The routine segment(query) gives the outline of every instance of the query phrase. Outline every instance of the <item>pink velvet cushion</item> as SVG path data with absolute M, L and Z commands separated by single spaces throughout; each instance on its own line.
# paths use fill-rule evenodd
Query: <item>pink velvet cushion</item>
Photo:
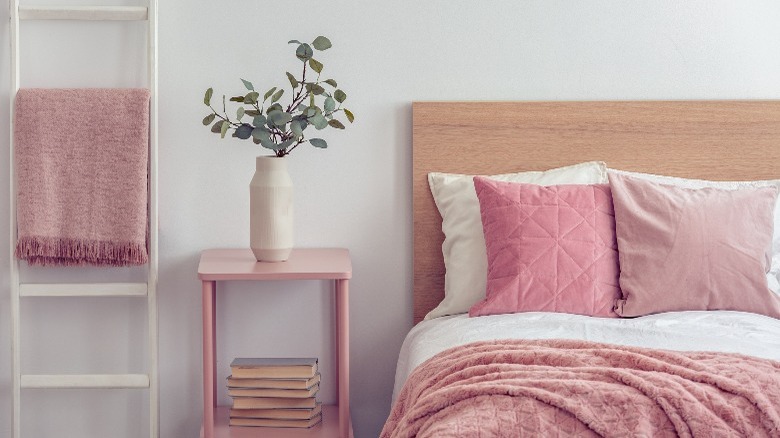
M 615 225 L 610 189 L 607 184 L 541 186 L 530 184 L 501 182 L 481 177 L 474 177 L 474 183 L 480 206 L 487 251 L 488 265 L 486 298 L 469 309 L 470 316 L 535 311 L 557 312 L 610 317 L 618 316 L 612 310 L 616 299 L 620 297 L 618 282 L 618 260 L 614 229 Z
M 619 174 L 609 174 L 613 194 L 620 265 L 620 282 L 623 298 L 618 301 L 616 311 L 622 316 L 629 317 L 669 311 L 698 310 L 733 310 L 751 312 L 780 318 L 780 299 L 769 290 L 766 277 L 769 267 L 769 254 L 773 231 L 773 210 L 777 195 L 777 187 L 750 188 L 730 190 L 712 188 L 690 189 L 656 183 Z

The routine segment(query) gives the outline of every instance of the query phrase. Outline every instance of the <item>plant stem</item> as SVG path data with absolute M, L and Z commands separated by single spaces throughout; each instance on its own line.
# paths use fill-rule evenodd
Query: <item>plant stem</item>
M 226 112 L 224 117 L 221 115 L 209 105 L 209 106 L 215 115 L 224 121 L 226 121 L 232 126 L 236 126 L 234 127 L 240 126 L 240 124 L 232 122 L 228 117 Z
M 293 150 L 299 145 L 302 143 L 303 143 L 303 139 L 299 139 L 298 142 L 293 145 L 286 150 L 286 154 L 289 154 Z
M 309 93 L 307 93 L 301 97 L 302 94 L 305 87 L 306 70 L 306 62 L 304 62 L 302 76 L 300 83 L 300 88 L 297 93 L 295 97 L 293 98 L 292 103 L 288 106 L 287 111 L 288 113 L 307 97 Z

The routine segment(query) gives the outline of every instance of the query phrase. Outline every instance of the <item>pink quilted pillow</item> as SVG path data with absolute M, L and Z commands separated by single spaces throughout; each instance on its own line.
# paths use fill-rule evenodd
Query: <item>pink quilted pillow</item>
M 474 183 L 480 206 L 487 251 L 488 265 L 486 298 L 469 309 L 470 316 L 536 311 L 557 312 L 608 317 L 618 317 L 613 311 L 614 301 L 620 297 L 618 283 L 618 260 L 613 207 L 609 184 L 541 186 L 530 184 L 500 182 L 482 177 L 474 177 Z
M 750 188 L 731 190 L 713 188 L 691 189 L 662 184 L 618 174 L 609 174 L 613 194 L 620 265 L 620 284 L 623 296 L 617 303 L 616 313 L 628 317 L 670 311 L 697 310 L 733 310 L 751 312 L 780 318 L 780 298 L 769 290 L 766 277 L 769 267 L 769 254 L 773 233 L 773 210 L 777 195 L 777 187 Z

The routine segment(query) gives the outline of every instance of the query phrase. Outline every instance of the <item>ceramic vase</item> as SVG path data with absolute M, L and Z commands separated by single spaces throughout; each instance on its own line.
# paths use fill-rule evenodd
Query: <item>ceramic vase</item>
M 293 185 L 287 169 L 287 159 L 277 157 L 261 156 L 256 158 L 256 171 L 250 185 L 250 236 L 251 248 L 257 260 L 263 262 L 282 262 L 288 259 L 294 243 L 293 216 Z

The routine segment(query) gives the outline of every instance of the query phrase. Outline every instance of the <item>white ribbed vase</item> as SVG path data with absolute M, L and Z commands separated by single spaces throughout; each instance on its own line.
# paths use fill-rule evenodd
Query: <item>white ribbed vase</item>
M 287 169 L 287 163 L 285 158 L 261 156 L 256 158 L 256 171 L 250 185 L 250 236 L 251 248 L 257 260 L 264 262 L 280 262 L 288 259 L 294 243 L 293 216 L 293 185 Z

